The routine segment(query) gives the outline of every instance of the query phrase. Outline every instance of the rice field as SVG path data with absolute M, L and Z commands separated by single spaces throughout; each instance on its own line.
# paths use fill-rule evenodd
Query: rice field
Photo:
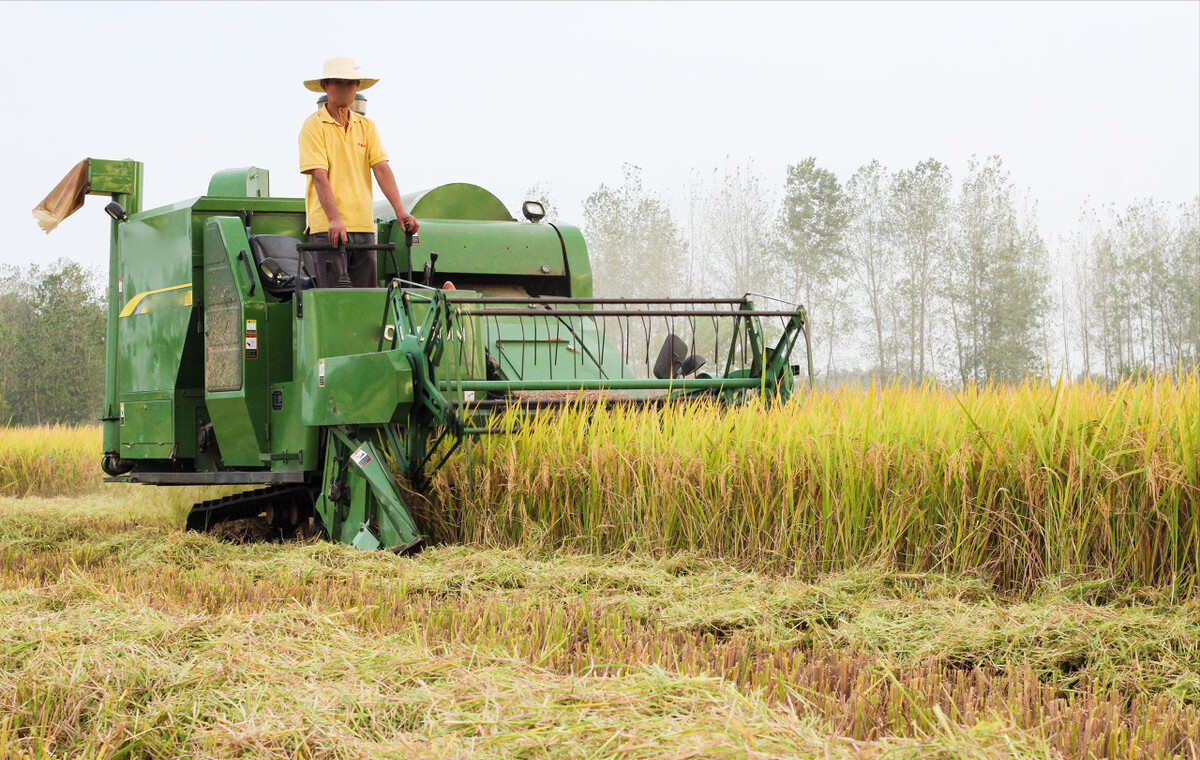
M 618 410 L 578 411 L 536 421 L 506 420 L 515 434 L 477 441 L 443 473 L 417 509 L 444 543 L 410 559 L 323 543 L 238 546 L 180 530 L 185 512 L 202 490 L 99 485 L 97 429 L 0 430 L 0 758 L 701 757 L 1200 758 L 1200 591 L 1196 587 L 1200 490 L 1200 375 L 1176 381 L 1141 381 L 1106 390 L 1095 386 L 992 388 L 953 394 L 928 387 L 821 392 L 776 409 L 684 407 L 657 414 Z
M 1177 586 L 1190 594 L 1200 563 L 1200 373 L 1193 372 L 1176 383 L 1165 379 L 1123 384 L 1109 391 L 1095 384 L 972 389 L 959 394 L 932 387 L 897 387 L 816 392 L 779 408 L 688 406 L 661 413 L 620 408 L 567 414 L 522 427 L 516 414 L 504 421 L 514 435 L 483 438 L 441 478 L 429 520 L 447 540 L 502 546 L 544 542 L 592 551 L 621 551 L 654 555 L 687 550 L 768 572 L 824 573 L 868 565 L 903 571 L 972 574 L 1004 588 L 1027 588 L 1041 578 L 1063 574 L 1094 574 L 1126 582 Z
M 54 425 L 28 428 L 0 427 L 0 496 L 16 497 L 92 493 L 99 491 L 102 475 L 99 468 L 98 452 L 102 450 L 100 427 L 80 427 Z

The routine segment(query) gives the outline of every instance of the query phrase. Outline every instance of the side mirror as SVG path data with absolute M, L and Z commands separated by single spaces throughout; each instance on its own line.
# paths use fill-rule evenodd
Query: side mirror
M 536 223 L 545 217 L 545 210 L 543 204 L 537 201 L 525 201 L 522 207 L 522 213 L 524 217 L 532 223 Z

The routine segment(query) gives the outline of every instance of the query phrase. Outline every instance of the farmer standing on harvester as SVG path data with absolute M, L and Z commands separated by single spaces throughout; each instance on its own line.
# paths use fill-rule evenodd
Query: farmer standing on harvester
M 334 245 L 372 245 L 376 243 L 371 173 L 407 232 L 416 232 L 420 224 L 404 208 L 388 159 L 373 121 L 351 109 L 358 92 L 374 85 L 379 79 L 360 77 L 357 66 L 351 58 L 333 58 L 326 61 L 321 77 L 303 82 L 310 91 L 326 93 L 327 102 L 304 122 L 299 137 L 300 172 L 308 176 L 306 192 L 306 222 L 310 243 Z M 353 251 L 348 254 L 349 274 L 354 287 L 363 288 L 379 286 L 375 251 Z M 342 257 L 337 251 L 313 251 L 317 287 L 333 287 L 342 273 Z

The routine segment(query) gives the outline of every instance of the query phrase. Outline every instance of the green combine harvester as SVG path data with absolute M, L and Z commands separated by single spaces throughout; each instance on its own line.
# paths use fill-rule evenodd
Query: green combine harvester
M 805 311 L 795 304 L 762 310 L 750 299 L 655 299 L 595 298 L 585 241 L 577 227 L 543 223 L 540 203 L 525 202 L 521 224 L 492 193 L 471 184 L 452 184 L 404 197 L 405 206 L 422 221 L 419 238 L 400 229 L 388 204 L 378 205 L 379 287 L 314 289 L 306 255 L 304 200 L 270 197 L 267 170 L 252 168 L 218 171 L 204 196 L 142 211 L 142 165 L 135 161 L 88 160 L 86 193 L 110 196 L 111 235 L 102 464 L 107 480 L 156 485 L 262 484 L 263 488 L 193 506 L 186 527 L 204 531 L 223 522 L 256 518 L 284 537 L 313 530 L 357 548 L 414 552 L 425 541 L 403 498 L 397 474 L 419 492 L 461 442 L 473 436 L 503 433 L 493 416 L 512 406 L 531 411 L 571 404 L 660 404 L 679 399 L 714 398 L 734 403 L 751 395 L 786 401 L 803 366 L 789 362 L 801 336 L 808 346 Z

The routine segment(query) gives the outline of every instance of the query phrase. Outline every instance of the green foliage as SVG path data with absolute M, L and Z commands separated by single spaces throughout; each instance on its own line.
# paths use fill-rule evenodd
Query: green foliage
M 889 175 L 886 168 L 876 159 L 856 170 L 847 183 L 846 191 L 851 214 L 848 234 L 851 250 L 851 278 L 867 307 L 876 368 L 883 379 L 888 378 L 894 364 L 890 355 L 895 331 L 892 325 L 894 310 L 892 301 L 895 290 L 895 249 L 891 239 L 892 219 L 889 213 L 890 198 Z
M 692 238 L 695 244 L 693 269 L 698 271 L 705 290 L 720 289 L 711 295 L 738 296 L 753 292 L 779 297 L 789 296 L 791 290 L 778 264 L 779 243 L 776 206 L 771 192 L 754 168 L 752 161 L 742 165 L 714 169 L 705 179 L 698 175 L 691 188 Z
M 947 267 L 949 276 L 941 291 L 953 314 L 954 340 L 961 382 L 1016 382 L 1036 371 L 1041 323 L 1048 309 L 1049 268 L 1045 248 L 1032 218 L 1019 212 L 1014 188 L 999 156 L 990 156 L 981 164 L 971 160 L 955 212 L 957 233 Z
M 1076 241 L 1076 297 L 1086 369 L 1097 369 L 1107 377 L 1128 377 L 1141 370 L 1153 372 L 1200 365 L 1200 197 L 1173 209 L 1167 204 L 1153 199 L 1135 202 L 1119 213 L 1112 209 L 1084 212 L 1087 233 Z
M 6 422 L 17 424 L 72 423 L 95 420 L 102 404 L 105 358 L 106 305 L 100 295 L 96 274 L 65 258 L 47 266 L 31 265 L 22 271 L 8 266 L 0 271 L 0 409 Z
M 588 242 L 596 295 L 603 297 L 661 297 L 680 293 L 685 279 L 687 245 L 666 201 L 643 185 L 640 167 L 625 163 L 623 183 L 614 187 L 603 184 L 585 200 L 583 231 Z
M 811 320 L 821 326 L 813 335 L 814 353 L 827 358 L 827 376 L 831 370 L 832 351 L 840 336 L 853 328 L 846 302 L 847 289 L 844 283 L 848 262 L 844 238 L 849 220 L 849 210 L 842 186 L 833 171 L 817 166 L 815 157 L 809 157 L 788 167 L 779 219 L 782 267 L 790 274 L 792 300 L 804 304 Z
M 915 381 L 924 381 L 933 370 L 933 328 L 936 311 L 934 296 L 939 264 L 945 260 L 950 242 L 951 175 L 947 167 L 933 159 L 927 159 L 912 169 L 897 172 L 892 181 L 891 198 L 892 236 L 899 253 L 902 267 L 895 300 L 904 334 L 895 373 Z
M 817 166 L 815 157 L 810 157 L 788 167 L 781 216 L 785 252 L 789 262 L 795 266 L 798 279 L 824 285 L 843 272 L 844 261 L 843 237 L 849 220 L 849 209 L 840 183 L 833 172 Z
M 870 160 L 844 183 L 810 156 L 788 167 L 779 204 L 750 164 L 700 175 L 688 188 L 690 217 L 677 224 L 664 200 L 643 187 L 640 168 L 626 164 L 624 184 L 600 187 L 585 203 L 585 228 L 601 293 L 631 296 L 735 296 L 751 290 L 804 303 L 812 319 L 813 349 L 827 383 L 848 377 L 965 383 L 1017 382 L 1082 352 L 1085 377 L 1125 378 L 1139 369 L 1155 374 L 1200 365 L 1200 197 L 1175 207 L 1153 199 L 1134 203 L 1122 212 L 1086 213 L 1055 268 L 1038 227 L 1036 204 L 1016 188 L 998 155 L 972 160 L 957 187 L 947 166 L 932 158 L 896 172 Z M 1065 355 L 1055 355 L 1052 344 L 1060 340 Z

